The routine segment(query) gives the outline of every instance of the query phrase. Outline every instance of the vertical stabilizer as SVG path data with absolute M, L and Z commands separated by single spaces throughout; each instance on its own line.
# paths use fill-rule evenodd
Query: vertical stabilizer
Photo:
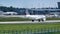
M 27 9 L 26 10 L 25 14 L 26 12 L 26 15 L 30 15 Z
M 28 9 L 27 8 L 25 14 L 26 12 L 26 16 L 30 16 L 29 11 L 28 13 Z

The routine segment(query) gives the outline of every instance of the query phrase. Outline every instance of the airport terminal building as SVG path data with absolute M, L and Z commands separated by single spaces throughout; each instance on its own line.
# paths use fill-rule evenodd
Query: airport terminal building
M 26 10 L 27 11 L 32 15 L 40 15 L 44 14 L 42 15 L 51 14 L 56 14 L 60 15 L 60 9 L 22 9 L 24 10 L 20 10 L 20 14 L 23 15 L 25 15 Z
M 19 12 L 20 15 L 25 15 L 26 10 L 27 11 L 32 15 L 39 15 L 44 14 L 42 15 L 51 14 L 56 14 L 60 15 L 60 2 L 58 2 L 58 8 L 43 8 L 45 9 L 39 8 L 40 9 L 36 8 L 32 9 L 26 8 L 21 8 Z
M 58 8 L 33 8 L 35 9 L 29 8 L 31 9 L 27 8 L 19 8 L 19 10 L 18 10 L 14 12 L 15 11 L 7 12 L 14 15 L 18 14 L 19 15 L 26 15 L 26 11 L 27 11 L 32 15 L 43 15 L 41 14 L 45 15 L 52 14 L 56 14 L 60 15 L 60 2 L 58 2 Z M 1 11 L 0 14 L 2 13 Z

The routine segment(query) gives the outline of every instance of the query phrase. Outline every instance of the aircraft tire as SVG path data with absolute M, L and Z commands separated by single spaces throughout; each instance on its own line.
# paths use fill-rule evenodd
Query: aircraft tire
M 37 21 L 40 22 L 40 19 Z
M 42 21 L 44 21 L 43 18 Z
M 31 21 L 34 22 L 34 20 Z

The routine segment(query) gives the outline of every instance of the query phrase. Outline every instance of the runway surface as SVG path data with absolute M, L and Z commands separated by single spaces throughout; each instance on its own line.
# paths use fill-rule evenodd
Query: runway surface
M 26 23 L 53 23 L 60 22 L 60 20 L 48 20 L 43 22 L 41 21 L 42 22 L 34 21 L 35 22 L 29 21 L 16 21 L 4 22 L 0 22 L 0 24 L 15 24 Z

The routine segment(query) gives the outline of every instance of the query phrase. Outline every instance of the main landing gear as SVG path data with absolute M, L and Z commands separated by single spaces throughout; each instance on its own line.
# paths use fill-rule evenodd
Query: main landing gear
M 42 21 L 43 23 L 44 19 L 39 19 L 36 21 L 41 22 Z M 34 22 L 34 20 L 31 21 Z
M 40 19 L 38 19 L 38 22 L 40 22 Z
M 34 22 L 34 20 L 31 21 Z

